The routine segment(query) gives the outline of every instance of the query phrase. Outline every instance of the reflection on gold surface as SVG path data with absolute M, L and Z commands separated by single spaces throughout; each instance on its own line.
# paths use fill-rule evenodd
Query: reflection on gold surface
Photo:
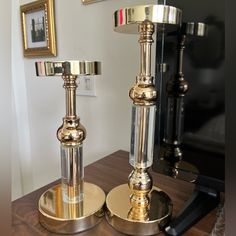
M 43 209 L 50 214 L 55 217 L 57 217 L 69 219 L 79 218 L 79 217 L 83 216 L 83 201 L 78 202 L 80 203 L 74 204 L 70 204 L 63 201 L 62 196 L 62 191 L 61 187 L 55 187 L 57 188 L 50 189 L 42 196 L 43 198 L 41 205 L 42 209 Z M 56 201 L 54 200 L 57 199 Z
M 152 188 L 152 179 L 147 170 L 147 168 L 135 168 L 131 173 L 129 177 L 129 182 L 128 182 L 130 190 L 131 190 L 130 201 L 131 208 L 128 214 L 128 219 L 130 219 L 140 221 L 144 221 L 149 219 L 148 212 L 148 208 L 150 207 L 149 202 L 150 204 L 149 193 Z
M 101 220 L 101 218 L 104 214 L 103 210 L 105 199 L 105 195 L 102 189 L 95 185 L 90 183 L 84 182 L 84 196 L 83 200 L 77 203 L 70 203 L 62 201 L 62 192 L 60 184 L 48 190 L 43 194 L 39 200 L 40 223 L 46 228 L 51 231 L 59 233 L 71 233 L 80 232 L 89 228 L 93 226 Z
M 101 73 L 101 62 L 95 61 L 81 61 L 70 60 L 66 61 L 39 61 L 35 62 L 36 72 L 37 76 L 52 76 L 73 75 L 77 76 L 86 75 L 100 75 Z
M 151 235 L 159 233 L 170 219 L 172 211 L 172 203 L 170 197 L 162 191 L 156 187 L 151 188 L 153 189 L 148 193 L 149 203 L 145 210 L 148 217 L 141 219 L 142 217 L 134 219 L 131 215 L 133 210 L 130 201 L 130 196 L 132 192 L 127 184 L 123 184 L 112 189 L 107 196 L 106 202 L 107 208 L 106 217 L 110 225 L 114 226 L 117 230 L 126 234 L 135 235 Z
M 168 24 L 168 27 L 173 26 L 180 25 L 182 17 L 182 11 L 179 9 L 171 6 L 163 5 L 141 5 L 139 6 L 128 7 L 121 9 L 117 10 L 114 14 L 114 30 L 118 32 L 127 33 L 137 33 L 138 31 L 138 24 L 141 23 L 146 20 L 147 21 L 154 22 L 152 23 L 158 24 L 158 29 L 162 29 L 165 24 Z

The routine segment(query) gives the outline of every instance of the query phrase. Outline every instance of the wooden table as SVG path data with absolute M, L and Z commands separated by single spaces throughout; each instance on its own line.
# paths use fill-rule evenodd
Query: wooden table
M 107 194 L 113 187 L 127 182 L 127 178 L 132 169 L 128 162 L 128 152 L 122 151 L 118 151 L 90 165 L 85 168 L 85 180 L 96 184 L 102 188 Z M 34 236 L 41 235 L 57 235 L 59 234 L 50 233 L 41 226 L 38 220 L 38 213 L 37 204 L 40 196 L 45 190 L 61 181 L 59 180 L 54 182 L 12 202 L 12 225 L 13 235 L 22 236 L 26 236 L 30 235 Z M 194 188 L 193 184 L 178 180 L 150 171 L 153 177 L 154 184 L 166 192 L 171 198 L 173 202 L 173 216 L 177 213 L 192 193 Z M 216 209 L 210 213 L 184 234 L 184 236 L 204 236 L 209 235 L 216 219 Z M 92 229 L 75 235 L 86 236 L 121 236 L 122 234 L 116 231 L 108 224 L 104 218 L 101 223 Z M 161 233 L 160 235 L 165 235 Z

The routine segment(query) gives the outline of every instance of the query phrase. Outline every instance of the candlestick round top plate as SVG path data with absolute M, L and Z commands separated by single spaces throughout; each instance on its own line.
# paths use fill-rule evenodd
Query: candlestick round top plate
M 114 15 L 114 30 L 118 32 L 125 33 L 138 33 L 138 25 L 144 21 L 149 21 L 157 25 L 157 32 L 158 30 L 162 31 L 163 29 L 169 31 L 176 30 L 176 27 L 180 27 L 182 16 L 182 11 L 179 9 L 171 6 L 165 5 L 142 5 L 138 6 L 128 7 L 115 11 Z
M 205 23 L 197 22 L 184 22 L 183 24 L 182 22 L 181 29 L 181 34 L 189 36 L 202 37 L 207 35 L 207 25 Z
M 72 60 L 68 61 L 41 61 L 35 62 L 37 76 L 50 76 L 71 75 L 79 75 L 77 76 L 84 75 L 82 76 L 89 75 L 100 75 L 101 73 L 101 62 L 95 61 L 81 61 Z

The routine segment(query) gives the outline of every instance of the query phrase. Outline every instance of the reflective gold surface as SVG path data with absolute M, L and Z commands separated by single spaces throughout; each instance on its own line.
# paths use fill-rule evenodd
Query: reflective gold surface
M 113 17 L 114 21 L 114 30 L 118 32 L 127 33 L 137 33 L 138 31 L 138 24 L 144 21 L 150 21 L 150 22 L 158 24 L 157 30 L 162 29 L 163 29 L 164 25 L 169 25 L 168 28 L 170 28 L 170 26 L 180 25 L 182 16 L 182 11 L 179 9 L 171 6 L 163 5 L 139 5 L 141 6 L 136 6 L 128 7 L 121 9 L 120 9 L 115 12 Z
M 128 218 L 134 220 L 143 221 L 147 220 L 149 216 L 148 211 L 149 206 L 150 202 L 149 194 L 152 188 L 152 179 L 150 175 L 147 170 L 149 168 L 136 168 L 130 173 L 128 184 L 131 191 L 130 198 L 131 209 L 130 210 L 128 216 Z
M 71 60 L 69 61 L 41 61 L 35 62 L 37 76 L 62 76 L 64 83 L 66 103 L 66 115 L 63 119 L 63 124 L 59 128 L 57 132 L 57 137 L 60 142 L 64 145 L 73 147 L 81 144 L 86 137 L 86 131 L 84 126 L 80 122 L 80 118 L 76 114 L 76 100 L 77 76 L 86 75 L 97 75 L 101 74 L 101 63 L 96 61 L 79 61 Z
M 149 219 L 148 209 L 150 204 L 149 194 L 152 188 L 152 179 L 148 172 L 148 165 L 141 169 L 140 166 L 146 161 L 144 157 L 144 148 L 146 142 L 151 142 L 151 136 L 147 138 L 147 133 L 146 126 L 148 122 L 147 114 L 142 108 L 139 115 L 138 112 L 132 115 L 136 118 L 140 115 L 139 121 L 136 125 L 140 130 L 138 139 L 138 143 L 135 143 L 138 152 L 136 153 L 137 161 L 134 166 L 134 170 L 130 173 L 128 185 L 131 191 L 130 198 L 130 202 L 131 208 L 128 214 L 128 219 L 132 220 L 145 221 Z M 130 90 L 129 95 L 135 105 L 139 105 L 140 107 L 144 107 L 151 105 L 155 105 L 156 101 L 156 91 L 151 74 L 151 48 L 153 41 L 154 41 L 152 37 L 155 28 L 153 23 L 149 21 L 144 21 L 138 25 L 138 31 L 140 35 L 139 39 L 140 47 L 140 72 L 136 79 L 136 83 Z
M 50 76 L 69 75 L 100 75 L 101 73 L 101 63 L 97 61 L 77 61 L 71 60 L 69 61 L 41 61 L 35 62 L 37 76 Z
M 63 145 L 68 146 L 76 146 L 80 144 L 82 144 L 83 141 L 86 137 L 86 131 L 84 127 L 80 122 L 80 121 L 79 117 L 72 118 L 68 119 L 66 116 L 64 119 L 63 117 L 63 122 L 62 126 L 58 129 L 57 133 L 57 137 L 58 139 Z
M 148 21 L 145 21 L 138 25 L 138 31 L 140 35 L 139 39 L 140 47 L 140 72 L 136 79 L 136 84 L 130 89 L 129 94 L 130 98 L 132 99 L 134 104 L 139 105 L 154 105 L 156 102 L 157 92 L 153 81 L 153 77 L 151 75 L 151 48 L 153 41 L 152 35 L 153 35 L 155 28 L 153 23 Z
M 102 189 L 95 185 L 88 183 L 84 183 L 83 151 L 82 144 L 86 136 L 86 131 L 83 125 L 80 124 L 80 119 L 76 112 L 76 100 L 77 76 L 84 75 L 96 75 L 101 73 L 101 66 L 100 62 L 79 61 L 70 61 L 58 62 L 52 61 L 50 62 L 36 62 L 36 71 L 38 76 L 56 76 L 61 75 L 64 81 L 66 110 L 66 114 L 63 119 L 63 123 L 57 132 L 57 137 L 61 144 L 61 174 L 62 172 L 61 184 L 54 187 L 48 190 L 40 197 L 39 204 L 39 219 L 41 224 L 47 229 L 53 232 L 59 233 L 70 234 L 86 230 L 96 225 L 103 214 L 103 206 L 105 202 L 105 195 Z
M 83 200 L 78 203 L 71 203 L 63 202 L 62 197 L 62 192 L 61 185 L 55 186 L 48 190 L 40 197 L 39 202 L 39 218 L 40 222 L 44 227 L 50 231 L 58 233 L 69 234 L 83 231 L 88 229 L 94 226 L 100 222 L 101 218 L 104 214 L 103 208 L 105 201 L 105 194 L 101 188 L 93 184 L 84 182 L 84 196 Z
M 130 202 L 130 196 L 132 192 L 127 184 L 123 184 L 111 190 L 107 196 L 106 201 L 107 207 L 106 214 L 106 218 L 109 224 L 117 230 L 126 234 L 133 235 L 151 235 L 159 233 L 170 219 L 172 210 L 172 206 L 171 199 L 166 194 L 156 187 L 154 187 L 149 194 L 150 201 L 146 208 L 147 215 L 145 219 L 141 217 L 140 219 L 134 219 L 130 216 L 132 216 L 133 207 Z
M 76 146 L 82 144 L 83 141 L 86 137 L 86 130 L 84 126 L 80 123 L 80 119 L 76 114 L 76 92 L 77 84 L 76 82 L 77 76 L 73 75 L 63 75 L 62 77 L 64 81 L 65 94 L 66 102 L 66 115 L 63 119 L 63 123 L 61 127 L 60 126 L 57 132 L 57 137 L 58 139 L 63 145 L 68 146 Z
M 158 23 L 157 30 L 162 29 L 165 24 L 169 24 L 178 25 L 181 21 L 181 11 L 173 7 L 158 5 L 149 5 L 120 9 L 114 13 L 114 30 L 119 32 L 134 33 L 139 33 L 140 54 L 140 71 L 136 79 L 136 84 L 129 90 L 129 95 L 133 102 L 131 133 L 131 148 L 130 163 L 134 168 L 129 177 L 128 185 L 126 184 L 116 187 L 109 192 L 106 199 L 107 210 L 106 217 L 110 225 L 122 233 L 133 235 L 152 235 L 160 232 L 170 219 L 172 212 L 172 206 L 171 199 L 163 192 L 159 189 L 153 186 L 152 178 L 148 171 L 153 159 L 153 153 L 149 151 L 152 149 L 154 133 L 148 132 L 152 122 L 155 123 L 155 116 L 151 115 L 149 120 L 149 112 L 155 111 L 156 105 L 157 93 L 151 73 L 151 48 L 154 41 L 152 37 L 155 30 L 155 23 Z

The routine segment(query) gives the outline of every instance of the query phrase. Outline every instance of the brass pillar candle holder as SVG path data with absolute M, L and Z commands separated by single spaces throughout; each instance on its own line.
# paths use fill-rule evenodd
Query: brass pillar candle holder
M 39 221 L 47 230 L 57 233 L 70 234 L 86 230 L 96 225 L 104 214 L 103 209 L 105 201 L 105 194 L 101 188 L 91 183 L 84 182 L 83 151 L 83 142 L 86 137 L 86 131 L 84 127 L 80 122 L 80 118 L 76 113 L 76 92 L 77 84 L 76 82 L 77 76 L 96 75 L 100 74 L 100 63 L 87 61 L 66 61 L 62 62 L 36 62 L 36 71 L 38 76 L 62 76 L 64 82 L 66 105 L 66 114 L 63 119 L 63 123 L 57 132 L 57 137 L 61 144 L 61 171 L 62 173 L 61 184 L 54 186 L 43 193 L 39 200 Z
M 170 219 L 172 212 L 172 202 L 168 195 L 155 186 L 153 186 L 152 178 L 147 169 L 152 165 L 153 159 L 154 140 L 156 105 L 157 93 L 151 73 L 151 46 L 153 42 L 152 36 L 155 30 L 155 23 L 157 26 L 157 30 L 164 30 L 180 24 L 181 20 L 181 11 L 175 7 L 160 5 L 145 5 L 125 8 L 119 10 L 114 13 L 114 30 L 118 32 L 134 33 L 138 32 L 140 36 L 139 40 L 141 52 L 140 72 L 136 79 L 136 83 L 130 90 L 129 95 L 133 102 L 132 112 L 131 139 L 129 162 L 134 168 L 129 177 L 128 184 L 124 184 L 116 187 L 109 192 L 106 199 L 107 210 L 106 213 L 106 218 L 110 225 L 121 232 L 132 235 L 152 235 L 160 232 Z

